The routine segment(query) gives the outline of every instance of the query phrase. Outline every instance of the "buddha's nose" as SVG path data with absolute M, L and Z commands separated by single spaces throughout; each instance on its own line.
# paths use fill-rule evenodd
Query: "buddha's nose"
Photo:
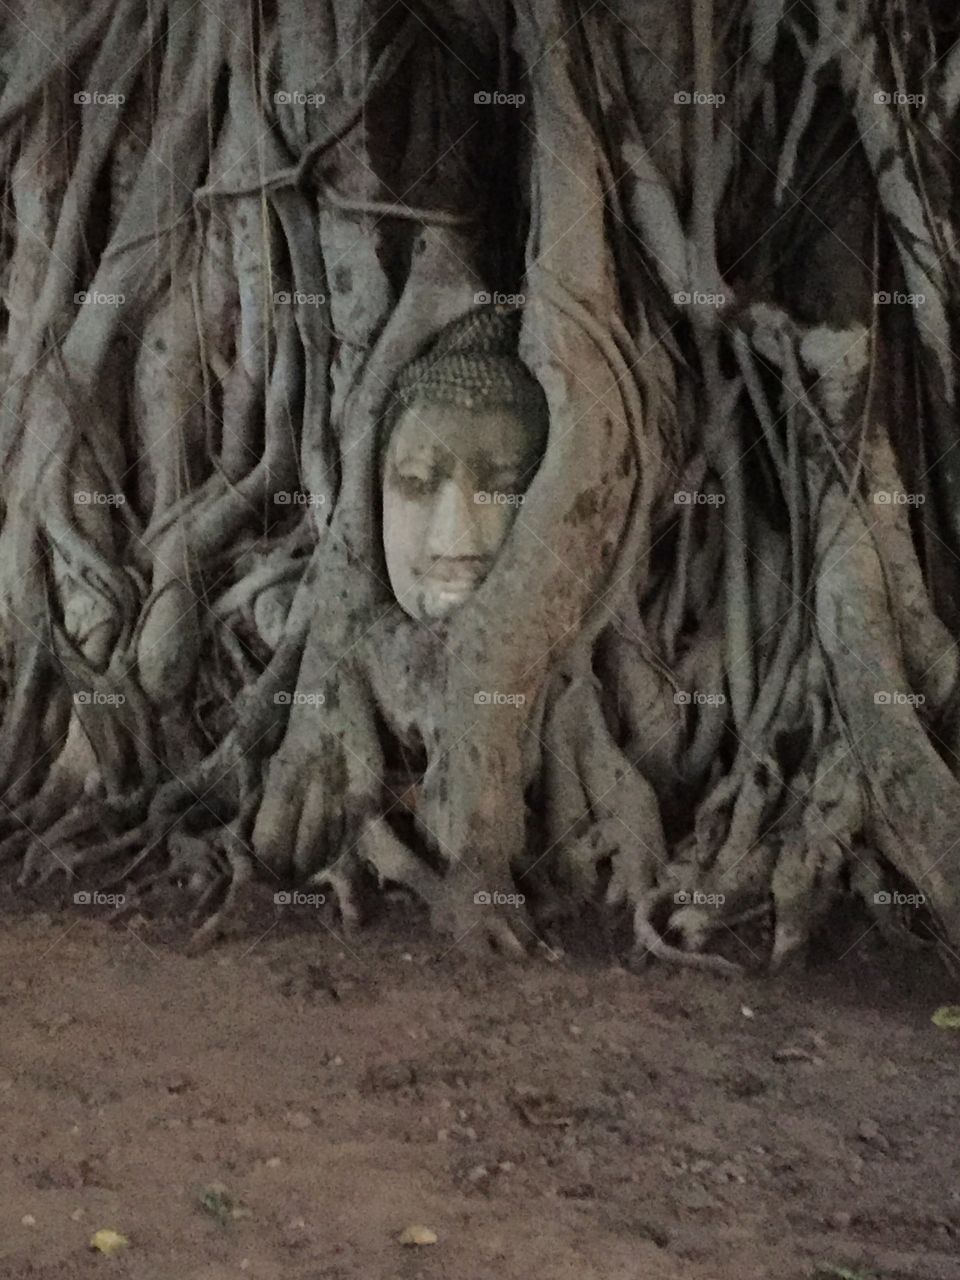
M 465 558 L 481 556 L 483 552 L 477 529 L 474 487 L 467 476 L 454 476 L 444 480 L 437 491 L 427 541 L 427 552 L 434 557 L 448 557 Z

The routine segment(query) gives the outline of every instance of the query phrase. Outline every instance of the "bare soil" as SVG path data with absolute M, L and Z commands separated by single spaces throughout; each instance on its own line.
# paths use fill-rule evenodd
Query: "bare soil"
M 656 967 L 633 975 L 597 957 L 485 966 L 430 940 L 405 916 L 345 940 L 320 913 L 275 919 L 197 958 L 141 925 L 110 924 L 89 909 L 5 914 L 0 942 L 0 1275 L 5 1280 L 81 1280 L 102 1276 L 168 1280 L 395 1280 L 791 1280 L 795 1277 L 960 1280 L 960 1034 L 931 1024 L 934 1008 L 957 1000 L 956 986 L 931 960 L 884 950 L 873 934 L 796 977 L 731 981 Z M 101 1227 L 122 1232 L 130 1245 L 110 1258 L 89 1249 L 90 1237 Z M 437 1233 L 434 1245 L 403 1246 L 397 1235 L 416 1223 Z

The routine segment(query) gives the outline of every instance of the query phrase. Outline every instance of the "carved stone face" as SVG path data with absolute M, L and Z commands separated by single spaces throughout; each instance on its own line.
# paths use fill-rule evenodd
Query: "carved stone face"
M 469 409 L 427 403 L 404 411 L 395 425 L 387 447 L 383 475 L 383 542 L 389 582 L 403 611 L 422 621 L 442 619 L 464 602 L 487 575 L 514 519 L 523 493 L 538 466 L 546 439 L 543 424 L 525 420 L 516 409 L 492 406 Z

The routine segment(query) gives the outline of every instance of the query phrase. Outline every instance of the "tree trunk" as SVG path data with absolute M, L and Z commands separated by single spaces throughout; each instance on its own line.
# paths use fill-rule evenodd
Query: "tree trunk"
M 22 884 L 122 886 L 128 910 L 189 910 L 203 941 L 217 936 L 255 881 L 326 887 L 349 923 L 385 888 L 404 888 L 454 940 L 519 956 L 589 913 L 633 954 L 727 973 L 739 964 L 778 966 L 803 953 L 839 903 L 956 956 L 960 943 L 960 490 L 956 476 L 960 20 L 948 3 L 906 7 L 884 0 L 662 4 L 533 0 L 403 4 L 280 0 L 273 6 L 108 0 L 86 7 L 35 0 L 0 17 L 0 162 L 3 166 L 0 605 L 3 669 L 1 864 Z M 546 451 L 490 574 L 466 604 L 433 625 L 410 619 L 392 597 L 380 530 L 380 468 L 397 374 L 455 321 L 506 296 L 523 314 L 519 356 L 544 390 L 550 423 Z

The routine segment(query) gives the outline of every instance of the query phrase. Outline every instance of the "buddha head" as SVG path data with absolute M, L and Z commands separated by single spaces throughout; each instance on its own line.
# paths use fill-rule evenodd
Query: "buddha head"
M 399 375 L 382 467 L 383 541 L 387 573 L 398 604 L 412 617 L 427 622 L 443 619 L 464 602 L 486 578 L 514 520 L 523 495 L 543 457 L 548 427 L 547 407 L 541 388 L 517 355 L 519 314 L 483 307 L 446 326 L 427 353 L 408 364 Z

